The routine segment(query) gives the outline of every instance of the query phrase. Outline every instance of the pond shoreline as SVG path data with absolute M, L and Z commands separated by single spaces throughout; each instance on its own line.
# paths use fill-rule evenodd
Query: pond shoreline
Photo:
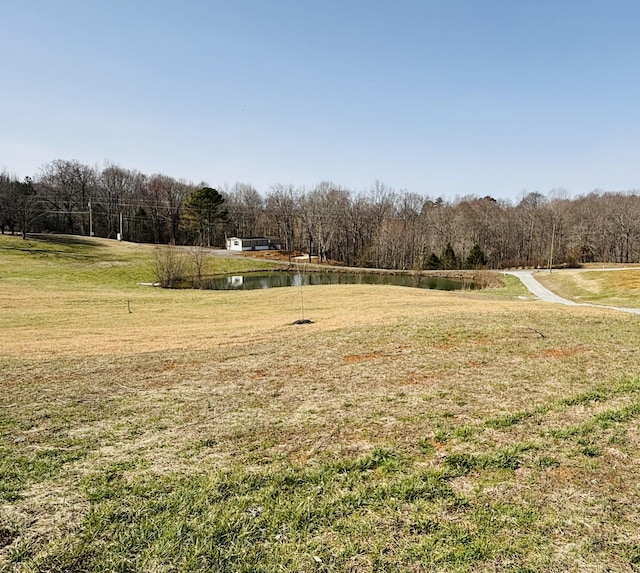
M 247 290 L 290 287 L 348 284 L 355 284 L 410 287 L 414 288 L 451 291 L 458 290 L 475 290 L 486 287 L 485 283 L 477 283 L 472 273 L 457 274 L 456 278 L 439 276 L 434 273 L 400 272 L 396 271 L 384 272 L 369 272 L 365 271 L 355 272 L 344 269 L 340 270 L 315 268 L 279 268 L 279 269 L 225 273 L 196 277 L 186 277 L 172 285 L 173 288 L 184 289 L 225 290 Z
M 503 286 L 500 272 L 482 269 L 478 270 L 464 269 L 440 270 L 407 270 L 336 266 L 316 263 L 292 263 L 290 264 L 280 264 L 269 270 L 263 269 L 246 270 L 241 273 L 236 272 L 218 273 L 201 277 L 203 279 L 218 277 L 270 272 L 332 273 L 355 274 L 375 274 L 397 276 L 438 278 L 455 280 L 466 283 L 474 283 L 479 288 L 487 288 Z

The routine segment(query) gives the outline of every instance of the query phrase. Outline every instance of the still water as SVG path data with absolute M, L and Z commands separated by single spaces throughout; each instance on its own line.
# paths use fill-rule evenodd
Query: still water
M 302 274 L 286 271 L 279 272 L 249 273 L 244 275 L 209 277 L 202 280 L 202 288 L 210 290 L 246 290 L 307 285 L 358 284 L 366 284 L 391 285 L 443 290 L 450 290 L 473 289 L 477 287 L 472 283 L 431 276 L 405 275 L 398 275 L 378 273 L 309 272 Z

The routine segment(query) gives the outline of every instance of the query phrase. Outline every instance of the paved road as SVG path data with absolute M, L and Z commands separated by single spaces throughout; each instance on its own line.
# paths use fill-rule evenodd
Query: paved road
M 617 307 L 587 303 L 578 303 L 574 301 L 560 297 L 545 287 L 537 281 L 534 275 L 536 271 L 528 270 L 521 270 L 517 271 L 506 271 L 504 273 L 518 277 L 525 287 L 535 296 L 539 299 L 546 302 L 550 302 L 572 306 L 589 306 L 599 308 L 603 308 L 640 315 L 640 309 L 636 308 L 631 308 Z M 619 269 L 605 269 L 608 270 L 621 270 Z

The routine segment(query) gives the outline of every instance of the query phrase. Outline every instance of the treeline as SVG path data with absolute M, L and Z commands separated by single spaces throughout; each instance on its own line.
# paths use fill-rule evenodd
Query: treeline
M 225 236 L 277 236 L 285 251 L 306 253 L 352 266 L 401 269 L 499 268 L 521 266 L 575 265 L 586 262 L 628 263 L 640 260 L 640 196 L 637 190 L 621 192 L 597 191 L 573 198 L 558 190 L 546 196 L 534 191 L 514 203 L 489 197 L 468 196 L 451 201 L 395 190 L 377 181 L 369 190 L 357 192 L 327 181 L 310 188 L 276 183 L 263 195 L 250 185 L 240 183 L 214 191 L 204 182 L 196 184 L 161 174 L 148 175 L 111 164 L 100 169 L 69 160 L 57 160 L 43 166 L 37 175 L 20 181 L 6 172 L 0 173 L 0 229 L 2 233 L 48 232 L 89 235 L 152 243 L 223 245 Z

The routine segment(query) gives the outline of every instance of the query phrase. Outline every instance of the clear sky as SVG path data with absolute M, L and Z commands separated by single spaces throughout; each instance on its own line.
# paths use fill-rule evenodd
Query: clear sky
M 360 192 L 378 180 L 396 189 L 452 199 L 469 194 L 515 200 L 524 190 L 545 193 L 563 187 L 573 196 L 596 189 L 627 190 L 640 187 L 640 1 L 636 0 L 14 0 L 0 0 L 0 167 L 20 176 L 33 175 L 43 164 L 56 159 L 73 159 L 100 167 L 107 161 L 150 174 L 159 173 L 216 186 L 244 181 L 265 193 L 274 182 L 311 186 L 328 179 Z

